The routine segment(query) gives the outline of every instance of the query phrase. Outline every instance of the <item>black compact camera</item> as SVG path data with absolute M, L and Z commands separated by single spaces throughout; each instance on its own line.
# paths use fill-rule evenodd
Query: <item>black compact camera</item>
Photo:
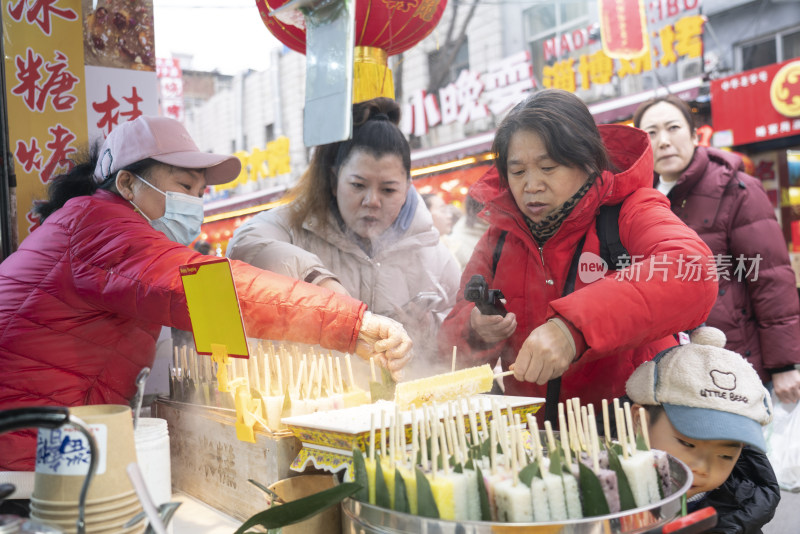
M 501 301 L 504 297 L 501 291 L 497 289 L 489 289 L 485 278 L 481 275 L 473 275 L 465 286 L 464 297 L 467 301 L 473 302 L 482 314 L 487 315 L 497 315 L 506 316 L 507 311 Z

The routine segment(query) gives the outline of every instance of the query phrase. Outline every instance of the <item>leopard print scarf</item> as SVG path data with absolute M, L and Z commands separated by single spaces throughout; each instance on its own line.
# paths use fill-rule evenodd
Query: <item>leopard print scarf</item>
M 575 206 L 588 191 L 594 183 L 597 175 L 592 174 L 579 190 L 552 213 L 547 216 L 540 222 L 535 222 L 527 217 L 525 217 L 525 221 L 534 238 L 540 246 L 543 246 L 556 232 L 566 218 L 571 212 Z

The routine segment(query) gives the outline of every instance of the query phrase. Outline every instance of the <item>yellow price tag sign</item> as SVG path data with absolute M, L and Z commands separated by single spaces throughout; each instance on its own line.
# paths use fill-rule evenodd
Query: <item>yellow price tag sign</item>
M 210 356 L 215 352 L 219 355 L 219 347 L 224 345 L 227 356 L 243 358 L 249 358 L 248 346 L 238 298 L 235 287 L 229 260 L 224 258 L 180 266 L 180 272 L 185 292 L 197 353 Z

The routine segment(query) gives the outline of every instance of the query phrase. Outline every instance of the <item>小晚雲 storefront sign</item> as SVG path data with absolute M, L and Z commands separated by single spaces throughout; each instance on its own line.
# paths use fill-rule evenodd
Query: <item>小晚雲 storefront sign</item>
M 715 132 L 712 143 L 716 146 L 735 146 L 800 134 L 800 59 L 793 59 L 788 61 L 742 72 L 733 76 L 711 81 L 712 116 Z

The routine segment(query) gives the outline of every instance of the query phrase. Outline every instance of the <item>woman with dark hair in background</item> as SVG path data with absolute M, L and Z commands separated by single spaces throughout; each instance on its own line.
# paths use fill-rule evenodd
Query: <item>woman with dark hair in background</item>
M 71 171 L 54 179 L 48 186 L 49 199 L 35 208 L 43 221 L 0 266 L 0 410 L 47 405 L 128 404 L 136 391 L 135 377 L 143 367 L 152 367 L 157 339 L 163 325 L 192 330 L 179 266 L 210 259 L 187 246 L 199 235 L 203 216 L 202 196 L 207 185 L 226 183 L 239 175 L 241 164 L 235 157 L 200 152 L 182 124 L 172 119 L 143 116 L 114 128 L 98 152 L 76 162 Z M 354 351 L 367 360 L 374 356 L 395 372 L 406 363 L 411 341 L 398 323 L 366 311 L 366 306 L 354 299 L 235 261 L 230 263 L 248 336 L 319 344 L 333 350 Z M 36 450 L 36 433 L 33 429 L 0 435 L 0 480 L 9 480 L 8 472 L 32 471 Z
M 675 342 L 673 333 L 701 325 L 713 303 L 717 288 L 707 246 L 669 210 L 668 202 L 650 187 L 653 160 L 645 133 L 620 124 L 597 127 L 586 105 L 572 93 L 551 89 L 536 92 L 512 109 L 498 127 L 493 145 L 496 166 L 471 188 L 470 194 L 485 205 L 484 213 L 490 224 L 463 273 L 457 304 L 442 326 L 443 346 L 459 345 L 462 365 L 494 363 L 499 355 L 504 369 L 514 369 L 514 379 L 505 380 L 505 394 L 545 397 L 547 382 L 561 378 L 560 400 L 578 396 L 583 402 L 599 404 L 602 399 L 622 395 L 628 375 L 640 364 Z M 601 251 L 597 225 L 598 213 L 606 206 L 620 205 L 616 223 L 620 240 L 628 253 L 628 266 L 614 272 L 599 268 Z M 472 275 L 483 275 L 489 287 L 501 290 L 506 299 L 507 315 L 484 315 L 462 293 Z M 698 281 L 681 280 L 681 259 L 691 256 L 700 256 Z M 548 408 L 555 407 L 555 399 L 548 398 Z
M 227 255 L 260 267 L 341 292 L 363 300 L 375 311 L 397 319 L 405 325 L 414 341 L 416 353 L 435 348 L 435 334 L 439 324 L 453 306 L 459 273 L 458 265 L 435 231 L 431 215 L 410 182 L 410 147 L 398 126 L 400 111 L 396 102 L 387 98 L 378 98 L 353 105 L 354 125 L 352 139 L 317 147 L 307 170 L 294 190 L 289 193 L 290 204 L 257 215 L 237 229 L 228 245 Z
M 740 354 L 754 366 L 763 382 L 772 382 L 776 394 L 782 402 L 793 403 L 800 400 L 800 372 L 796 369 L 800 361 L 800 302 L 786 244 L 772 205 L 759 180 L 745 173 L 740 156 L 721 150 L 697 145 L 697 136 L 691 110 L 680 98 L 671 95 L 644 102 L 634 114 L 634 125 L 648 133 L 652 146 L 656 176 L 654 186 L 667 196 L 676 215 L 699 234 L 712 251 L 719 271 L 719 289 L 716 302 L 706 323 L 723 331 L 727 339 L 726 348 Z

